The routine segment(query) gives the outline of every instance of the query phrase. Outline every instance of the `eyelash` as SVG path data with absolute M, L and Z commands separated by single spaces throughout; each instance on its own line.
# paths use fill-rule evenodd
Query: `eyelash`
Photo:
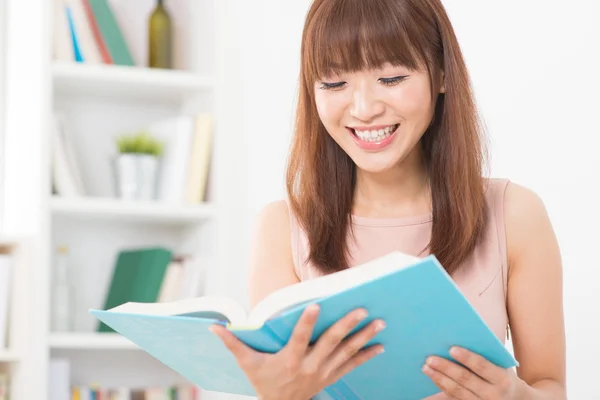
M 400 82 L 406 79 L 408 77 L 406 76 L 395 76 L 397 77 L 389 78 L 380 78 L 380 81 L 385 85 L 390 86 Z
M 332 83 L 322 82 L 322 86 L 319 88 L 326 90 L 331 90 L 341 88 L 345 83 L 346 82 L 342 82 Z
M 389 78 L 382 78 L 378 79 L 385 85 L 388 86 L 392 86 L 402 81 L 408 77 L 406 76 L 395 76 L 397 77 Z M 331 90 L 338 89 L 344 86 L 346 82 L 340 82 L 332 83 L 322 82 L 321 90 L 322 89 L 327 90 Z

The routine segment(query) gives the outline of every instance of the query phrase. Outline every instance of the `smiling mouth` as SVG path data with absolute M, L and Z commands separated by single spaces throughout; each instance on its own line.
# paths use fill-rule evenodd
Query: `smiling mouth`
M 362 141 L 370 143 L 375 143 L 380 142 L 392 136 L 397 130 L 400 124 L 394 124 L 381 129 L 373 130 L 359 130 L 352 128 L 348 128 L 352 133 L 356 137 Z

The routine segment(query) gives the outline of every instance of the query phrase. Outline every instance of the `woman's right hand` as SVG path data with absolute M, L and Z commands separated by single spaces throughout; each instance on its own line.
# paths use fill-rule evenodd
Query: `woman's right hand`
M 310 341 L 320 308 L 314 304 L 307 307 L 298 321 L 287 345 L 277 353 L 272 354 L 259 352 L 246 345 L 224 327 L 219 325 L 212 326 L 211 331 L 217 335 L 232 353 L 255 389 L 258 398 L 262 400 L 308 400 L 352 370 L 383 351 L 382 345 L 378 344 L 363 348 L 386 325 L 380 320 L 376 320 L 349 336 L 348 335 L 367 315 L 364 310 L 358 309 L 349 313 L 326 330 L 312 346 Z

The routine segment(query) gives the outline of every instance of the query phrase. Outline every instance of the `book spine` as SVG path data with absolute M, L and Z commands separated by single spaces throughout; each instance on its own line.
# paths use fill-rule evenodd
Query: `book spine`
M 75 61 L 80 62 L 84 62 L 83 56 L 81 52 L 78 35 L 77 36 L 76 28 L 74 22 L 71 8 L 68 6 L 64 9 L 66 10 L 67 18 L 71 35 L 72 43 L 74 51 Z
M 88 0 L 83 0 L 83 4 L 86 15 L 88 19 L 91 30 L 99 52 L 102 59 L 105 64 L 113 64 L 113 61 L 105 42 L 103 38 L 99 27 L 90 4 Z

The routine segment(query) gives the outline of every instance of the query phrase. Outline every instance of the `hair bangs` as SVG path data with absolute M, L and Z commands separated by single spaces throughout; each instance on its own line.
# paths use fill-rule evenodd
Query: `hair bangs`
M 328 77 L 350 72 L 354 72 L 365 69 L 377 69 L 387 64 L 403 66 L 412 70 L 416 70 L 425 65 L 427 58 L 419 41 L 419 36 L 407 19 L 407 13 L 398 12 L 395 2 L 372 0 L 343 0 L 322 3 L 308 27 L 304 59 L 311 60 L 306 77 L 312 82 Z

